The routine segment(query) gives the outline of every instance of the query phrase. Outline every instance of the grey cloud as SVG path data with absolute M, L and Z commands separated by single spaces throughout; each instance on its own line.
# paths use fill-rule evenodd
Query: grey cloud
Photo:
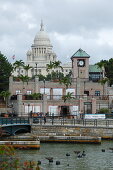
M 109 30 L 113 29 L 113 21 L 112 23 L 113 14 L 112 10 L 113 4 L 113 0 L 56 0 L 58 1 L 50 0 L 34 0 L 36 1 L 28 0 L 21 0 L 17 1 L 13 0 L 1 0 L 0 3 L 0 45 L 0 49 L 10 60 L 10 57 L 14 52 L 18 59 L 25 59 L 26 52 L 31 46 L 33 42 L 34 37 L 40 28 L 40 20 L 43 19 L 44 21 L 45 28 L 49 34 L 56 53 L 61 61 L 65 62 L 65 57 L 70 56 L 77 50 L 81 47 L 88 53 L 92 56 L 90 61 L 94 62 L 103 57 L 111 57 L 113 53 L 112 47 L 107 44 L 100 45 L 96 42 L 98 42 L 98 34 L 102 29 Z M 55 32 L 62 36 L 67 38 L 64 42 L 54 36 L 54 32 Z M 70 41 L 70 36 L 76 37 L 71 40 Z

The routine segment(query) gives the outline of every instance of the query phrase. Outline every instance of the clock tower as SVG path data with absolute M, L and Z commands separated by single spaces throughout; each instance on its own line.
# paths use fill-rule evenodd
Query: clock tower
M 82 79 L 87 78 L 85 79 L 89 78 L 89 60 L 90 56 L 84 51 L 81 49 L 79 49 L 76 53 L 75 52 L 71 58 L 72 62 L 72 68 L 73 78 L 84 78 Z

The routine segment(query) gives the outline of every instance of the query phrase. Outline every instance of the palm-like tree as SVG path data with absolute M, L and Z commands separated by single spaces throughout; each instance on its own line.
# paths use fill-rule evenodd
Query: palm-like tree
M 103 86 L 103 96 L 105 92 L 104 91 L 104 87 L 107 81 L 108 83 L 109 79 L 107 78 L 103 78 L 105 79 L 100 80 L 100 82 Z
M 74 99 L 73 94 L 72 92 L 68 92 L 67 94 L 62 97 L 62 98 L 64 101 L 65 103 L 66 101 L 67 100 Z
M 96 66 L 97 64 L 98 68 L 102 69 L 102 78 L 104 78 L 104 74 L 105 70 L 106 62 L 105 60 L 101 60 L 101 61 L 95 64 Z
M 27 65 L 23 65 L 23 67 L 26 72 L 26 76 L 28 76 L 28 70 L 32 68 L 33 67 L 29 66 L 29 64 Z
M 27 76 L 21 75 L 18 77 L 23 83 L 24 85 L 24 82 L 27 82 L 27 85 L 30 78 Z
M 22 68 L 24 66 L 24 62 L 21 60 L 17 61 L 19 60 L 15 61 L 15 63 L 13 65 L 15 71 L 18 67 L 19 71 L 18 75 L 20 75 L 21 66 Z
M 0 94 L 1 98 L 2 96 L 5 102 L 7 108 L 8 99 L 11 93 L 8 91 L 2 91 Z
M 64 78 L 63 76 L 63 78 L 59 80 L 60 84 L 64 84 L 66 87 L 67 88 L 71 85 L 71 81 L 70 77 L 65 76 Z
M 41 99 L 42 94 L 40 93 L 34 93 L 30 95 L 34 98 L 32 99 L 36 100 Z
M 59 61 L 51 62 L 50 60 L 50 64 L 45 65 L 47 66 L 47 70 L 46 68 L 47 72 L 50 70 L 58 68 L 62 68 L 61 69 L 63 72 L 63 67 L 61 66 L 61 62 Z
M 50 64 L 45 65 L 47 66 L 46 71 L 49 72 L 51 70 L 52 75 L 51 76 L 51 80 L 53 78 L 52 74 L 53 75 L 57 75 L 57 79 L 59 74 L 58 71 L 59 70 L 55 71 L 53 71 L 57 68 L 61 68 L 62 72 L 63 71 L 63 67 L 61 66 L 61 62 L 59 61 L 51 62 L 50 60 Z
M 47 67 L 46 70 L 48 72 L 54 68 L 54 66 L 53 62 L 49 61 L 51 62 L 45 66 Z
M 24 92 L 25 86 L 24 88 L 24 83 L 27 82 L 27 85 L 30 78 L 27 76 L 20 75 L 18 78 L 23 82 L 23 88 L 22 93 Z
M 53 62 L 53 67 L 56 68 L 61 68 L 62 72 L 63 71 L 63 67 L 61 65 L 61 61 L 58 60 L 58 61 Z

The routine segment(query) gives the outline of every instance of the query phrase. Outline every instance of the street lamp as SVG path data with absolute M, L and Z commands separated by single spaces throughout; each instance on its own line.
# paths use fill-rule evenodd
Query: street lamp
M 44 95 L 45 93 L 45 79 L 43 80 L 44 84 Z
M 36 65 L 36 76 L 37 74 L 37 63 L 35 63 Z
M 30 115 L 30 111 L 29 110 L 30 104 L 28 102 L 28 118 Z

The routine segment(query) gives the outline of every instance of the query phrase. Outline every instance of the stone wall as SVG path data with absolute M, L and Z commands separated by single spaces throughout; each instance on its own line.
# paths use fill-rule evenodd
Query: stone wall
M 54 135 L 61 136 L 89 136 L 107 138 L 105 139 L 113 138 L 113 128 L 109 127 L 86 127 L 82 126 L 84 127 L 78 126 L 63 126 L 59 125 L 61 126 L 56 125 L 52 126 L 48 125 L 39 126 L 41 125 L 32 125 L 31 127 L 31 131 L 34 135 L 41 136 L 56 136 Z

